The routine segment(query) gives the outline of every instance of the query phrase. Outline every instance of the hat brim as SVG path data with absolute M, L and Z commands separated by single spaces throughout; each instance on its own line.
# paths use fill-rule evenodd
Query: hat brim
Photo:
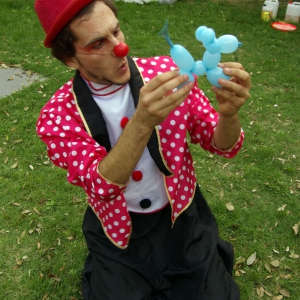
M 95 0 L 72 0 L 69 5 L 64 8 L 64 9 L 56 19 L 52 26 L 48 32 L 44 42 L 45 47 L 50 48 L 53 41 L 59 33 L 63 28 L 66 25 L 72 20 L 74 16 L 90 3 L 94 1 Z

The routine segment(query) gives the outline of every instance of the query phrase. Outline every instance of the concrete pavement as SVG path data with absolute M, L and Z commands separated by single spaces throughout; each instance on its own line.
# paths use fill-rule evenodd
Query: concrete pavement
M 23 88 L 28 86 L 37 80 L 42 81 L 44 79 L 35 74 L 30 74 L 30 73 L 16 67 L 9 67 L 5 65 L 1 64 L 3 65 L 0 65 L 0 98 L 2 98 L 11 94 Z

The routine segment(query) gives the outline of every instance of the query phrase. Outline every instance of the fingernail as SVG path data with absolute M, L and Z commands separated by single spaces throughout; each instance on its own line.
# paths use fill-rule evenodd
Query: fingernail
M 225 68 L 224 71 L 226 74 L 230 74 L 231 73 L 231 69 L 229 68 Z
M 221 85 L 225 84 L 225 80 L 223 79 L 219 79 L 218 83 Z
M 220 68 L 224 68 L 224 64 L 223 63 L 219 63 L 218 65 Z
M 184 79 L 187 80 L 189 79 L 189 76 L 186 74 L 184 74 Z
M 194 83 L 193 82 L 189 82 L 188 85 L 191 90 L 194 86 Z

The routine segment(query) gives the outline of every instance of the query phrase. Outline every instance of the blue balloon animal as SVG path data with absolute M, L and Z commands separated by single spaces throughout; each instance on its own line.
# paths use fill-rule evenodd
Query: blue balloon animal
M 166 21 L 163 29 L 158 33 L 166 39 L 170 47 L 170 55 L 180 70 L 180 74 L 187 74 L 189 77 L 189 81 L 194 82 L 194 75 L 199 76 L 206 74 L 208 80 L 213 86 L 221 87 L 218 83 L 218 79 L 223 78 L 228 80 L 230 77 L 224 74 L 222 68 L 218 67 L 221 59 L 221 53 L 233 53 L 241 44 L 235 36 L 227 34 L 228 35 L 223 35 L 217 39 L 214 30 L 205 26 L 199 26 L 195 33 L 196 39 L 201 42 L 206 49 L 202 60 L 195 61 L 191 54 L 183 46 L 176 44 L 174 45 L 171 41 L 168 32 L 168 21 Z

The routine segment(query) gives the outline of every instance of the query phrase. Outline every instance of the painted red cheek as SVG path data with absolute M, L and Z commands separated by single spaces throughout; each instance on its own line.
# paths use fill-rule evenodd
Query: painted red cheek
M 120 125 L 123 130 L 127 124 L 129 120 L 127 117 L 125 117 L 121 120 Z
M 132 174 L 132 176 L 133 180 L 138 181 L 140 181 L 142 179 L 143 175 L 141 171 L 134 171 Z
M 113 51 L 115 55 L 115 56 L 120 57 L 125 57 L 129 52 L 129 48 L 127 44 L 122 42 L 120 43 L 116 46 L 114 47 Z

